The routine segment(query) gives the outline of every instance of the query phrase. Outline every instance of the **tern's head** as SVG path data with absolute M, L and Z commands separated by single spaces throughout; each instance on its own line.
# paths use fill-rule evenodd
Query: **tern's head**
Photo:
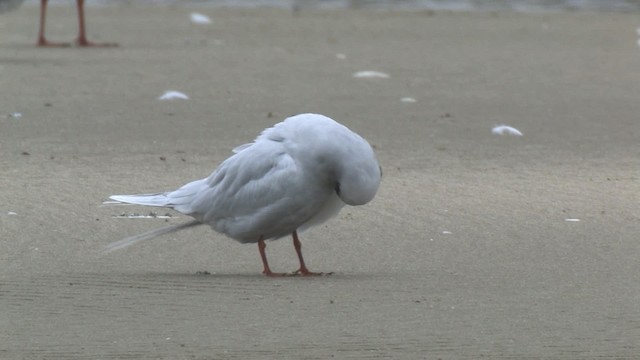
M 352 143 L 344 149 L 344 156 L 339 163 L 336 173 L 336 185 L 335 190 L 338 196 L 348 205 L 362 205 L 367 203 L 373 199 L 378 189 L 382 174 L 381 168 L 370 145 L 363 139 L 358 136 L 361 140 L 356 143 Z
M 296 138 L 306 140 L 296 144 L 301 153 L 306 157 L 313 158 L 312 162 L 326 171 L 328 178 L 340 198 L 348 205 L 363 205 L 373 199 L 379 186 L 381 178 L 381 169 L 371 146 L 366 140 L 346 127 L 325 116 L 316 114 L 302 114 L 288 118 L 282 124 L 297 134 Z

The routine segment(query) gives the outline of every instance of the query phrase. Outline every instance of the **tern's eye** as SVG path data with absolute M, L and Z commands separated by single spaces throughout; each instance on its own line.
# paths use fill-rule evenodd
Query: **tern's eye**
M 335 187 L 334 189 L 337 195 L 339 196 L 340 194 L 340 183 L 336 183 Z

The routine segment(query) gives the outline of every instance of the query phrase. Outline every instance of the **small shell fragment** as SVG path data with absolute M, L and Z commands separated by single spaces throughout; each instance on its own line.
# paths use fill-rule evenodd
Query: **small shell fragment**
M 171 91 L 167 91 L 157 99 L 160 100 L 167 100 L 182 99 L 186 100 L 190 98 L 185 94 L 181 92 L 177 91 L 173 91 L 169 90 Z
M 382 72 L 374 71 L 360 71 L 353 74 L 354 79 L 355 78 L 376 78 L 385 79 L 391 77 L 387 74 Z
M 510 126 L 504 125 L 498 125 L 500 126 L 496 126 L 492 129 L 492 133 L 498 135 L 508 135 L 519 136 L 523 136 L 522 132 L 521 132 L 517 129 Z
M 206 15 L 199 13 L 194 12 L 190 14 L 190 19 L 192 23 L 202 25 L 211 24 L 212 20 Z
M 563 220 L 566 222 L 579 222 L 582 220 L 575 218 L 568 218 Z
M 411 97 L 404 97 L 400 99 L 401 102 L 406 103 L 415 103 L 416 101 L 416 99 Z

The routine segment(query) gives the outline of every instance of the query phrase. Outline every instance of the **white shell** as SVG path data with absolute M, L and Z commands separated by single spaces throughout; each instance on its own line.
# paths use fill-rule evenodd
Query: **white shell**
M 521 132 L 517 129 L 510 126 L 504 125 L 498 125 L 500 126 L 496 126 L 492 129 L 492 133 L 498 135 L 508 135 L 519 136 L 523 136 L 522 132 Z
M 368 71 L 360 71 L 353 74 L 354 79 L 355 78 L 383 78 L 385 79 L 391 77 L 387 74 L 382 72 L 375 71 L 371 71 L 367 70 Z
M 182 99 L 186 100 L 190 98 L 185 94 L 181 92 L 175 91 L 166 91 L 163 95 L 158 98 L 158 100 L 167 100 Z
M 206 24 L 211 24 L 212 20 L 207 16 L 203 14 L 194 12 L 190 14 L 190 19 L 192 23 L 197 24 L 203 25 Z

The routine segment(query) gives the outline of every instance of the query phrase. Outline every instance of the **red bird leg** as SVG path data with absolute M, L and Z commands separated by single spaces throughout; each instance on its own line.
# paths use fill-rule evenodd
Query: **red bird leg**
M 83 47 L 113 47 L 118 45 L 114 43 L 96 43 L 88 41 L 86 37 L 85 23 L 84 12 L 84 0 L 77 0 L 77 9 L 78 17 L 79 31 L 78 36 L 76 40 L 76 45 Z
M 84 15 L 84 0 L 77 0 L 77 8 L 79 27 L 79 32 L 78 37 L 76 40 L 76 45 L 83 47 L 111 47 L 118 45 L 114 43 L 94 43 L 87 40 L 86 35 Z M 41 47 L 67 47 L 72 45 L 68 43 L 47 41 L 45 33 L 46 21 L 46 11 L 48 3 L 48 0 L 41 0 L 39 32 L 37 45 Z
M 39 31 L 37 46 L 46 47 L 66 47 L 71 45 L 69 43 L 65 43 L 51 42 L 46 40 L 45 33 L 46 11 L 48 0 L 41 0 L 40 14 Z
M 263 265 L 263 274 L 270 277 L 283 276 L 287 275 L 283 273 L 275 273 L 270 270 L 267 259 L 265 249 L 266 249 L 266 245 L 262 236 L 259 237 L 258 244 L 259 250 Z
M 293 240 L 293 244 L 297 254 L 300 264 L 300 268 L 294 273 L 299 274 L 303 276 L 309 276 L 328 275 L 332 273 L 329 273 L 326 274 L 321 272 L 319 273 L 309 271 L 305 264 L 302 253 L 301 248 L 302 247 L 297 234 L 297 230 L 292 233 Z

